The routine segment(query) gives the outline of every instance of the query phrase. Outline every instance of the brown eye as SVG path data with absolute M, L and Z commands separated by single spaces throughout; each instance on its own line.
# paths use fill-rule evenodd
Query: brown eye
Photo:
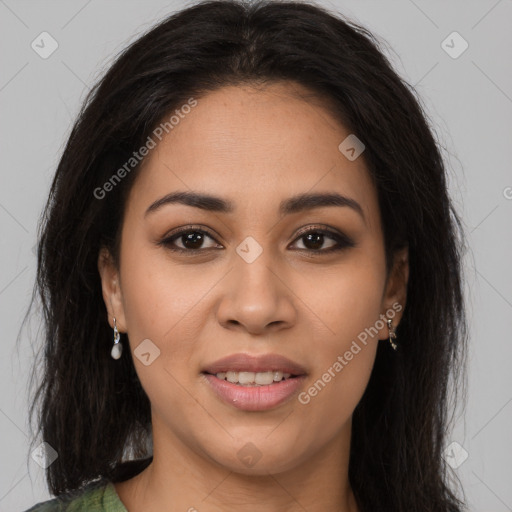
M 190 232 L 185 234 L 181 234 L 177 239 L 180 240 L 186 249 L 200 249 L 204 242 L 205 236 L 202 232 Z
M 303 244 L 307 250 L 317 250 L 321 249 L 325 242 L 326 238 L 330 238 L 332 242 L 333 238 L 325 235 L 324 233 L 316 232 L 310 232 L 306 235 L 302 235 L 300 239 L 303 240 Z
M 207 232 L 201 229 L 192 229 L 188 228 L 179 231 L 170 236 L 167 237 L 160 242 L 160 244 L 173 251 L 182 252 L 199 252 L 214 248 L 214 247 L 203 248 L 206 238 L 213 240 L 215 239 Z M 181 244 L 181 248 L 178 244 Z
M 321 254 L 329 253 L 341 250 L 350 247 L 354 247 L 356 243 L 344 234 L 325 229 L 321 229 L 314 227 L 302 232 L 296 240 L 302 240 L 303 248 L 296 249 L 311 252 L 315 252 Z M 326 248 L 322 248 L 327 238 L 329 240 L 335 243 Z

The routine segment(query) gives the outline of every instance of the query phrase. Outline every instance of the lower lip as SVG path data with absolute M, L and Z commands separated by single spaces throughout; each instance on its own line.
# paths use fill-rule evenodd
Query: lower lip
M 247 411 L 262 411 L 274 408 L 286 401 L 297 392 L 304 382 L 305 377 L 304 375 L 283 380 L 269 385 L 255 386 L 243 386 L 222 380 L 211 374 L 203 374 L 206 378 L 216 395 L 224 401 L 236 408 Z

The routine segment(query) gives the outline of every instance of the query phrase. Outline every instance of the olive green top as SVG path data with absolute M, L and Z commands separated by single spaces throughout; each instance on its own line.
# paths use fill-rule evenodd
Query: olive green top
M 25 512 L 120 512 L 128 512 L 117 494 L 113 482 L 103 480 L 99 482 L 94 482 L 86 486 L 78 493 L 62 495 L 50 500 L 36 504 Z

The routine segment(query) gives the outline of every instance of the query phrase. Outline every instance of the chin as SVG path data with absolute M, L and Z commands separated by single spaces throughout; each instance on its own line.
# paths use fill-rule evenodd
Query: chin
M 237 449 L 233 458 L 233 452 L 224 453 L 217 456 L 211 456 L 216 463 L 224 468 L 237 474 L 257 476 L 264 476 L 270 474 L 279 474 L 290 470 L 296 467 L 300 462 L 295 448 L 291 446 L 289 449 L 282 449 L 276 452 L 276 445 L 271 443 L 267 440 L 264 448 L 258 449 L 255 444 L 248 440 Z

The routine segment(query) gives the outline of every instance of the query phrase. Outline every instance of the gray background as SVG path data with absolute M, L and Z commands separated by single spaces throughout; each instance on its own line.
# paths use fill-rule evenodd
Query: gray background
M 510 222 L 512 218 L 512 66 L 512 0 L 454 1 L 399 0 L 393 1 L 335 0 L 322 3 L 351 17 L 388 42 L 392 51 L 385 50 L 399 73 L 416 86 L 442 145 L 450 172 L 450 190 L 465 223 L 471 250 L 466 259 L 466 288 L 470 321 L 469 379 L 467 410 L 461 411 L 447 443 L 457 441 L 470 456 L 453 472 L 462 480 L 471 511 L 512 511 L 511 431 L 512 425 L 511 329 L 512 325 L 512 248 Z M 86 91 L 110 63 L 114 55 L 160 18 L 188 4 L 182 1 L 137 1 L 109 2 L 97 0 L 39 1 L 0 0 L 0 107 L 1 111 L 0 266 L 0 329 L 3 355 L 0 359 L 0 511 L 22 510 L 48 497 L 41 467 L 30 457 L 27 418 L 27 387 L 32 357 L 32 345 L 37 333 L 37 318 L 22 333 L 17 346 L 16 341 L 29 300 L 35 274 L 35 256 L 33 252 L 38 221 L 60 153 Z M 30 47 L 33 40 L 45 30 L 59 43 L 57 51 L 44 60 Z M 457 58 L 450 57 L 440 44 L 455 30 L 469 43 L 469 48 Z M 461 463 L 461 447 L 446 456 Z M 460 49 L 460 41 L 448 44 Z

